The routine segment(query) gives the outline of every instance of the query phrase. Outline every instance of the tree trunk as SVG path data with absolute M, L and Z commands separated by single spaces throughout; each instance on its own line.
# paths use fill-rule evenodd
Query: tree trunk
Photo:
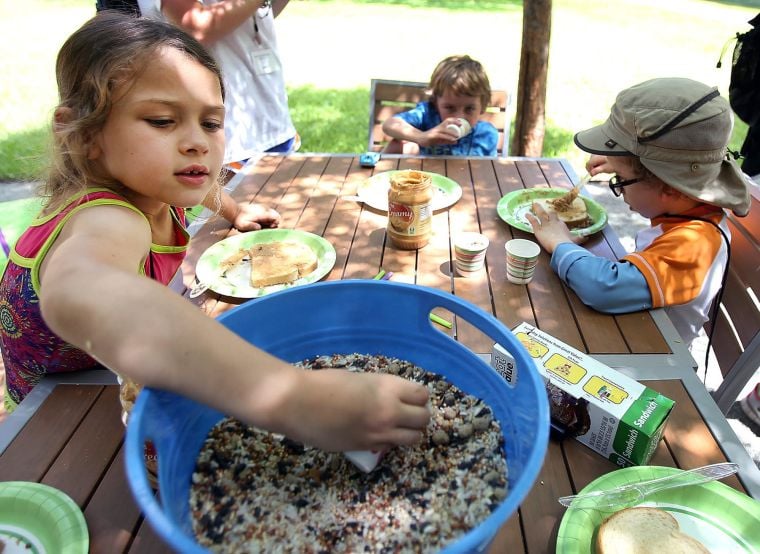
M 521 54 L 517 95 L 516 117 L 511 148 L 512 155 L 538 157 L 542 155 L 545 126 L 545 107 L 551 25 L 552 0 L 523 0 L 523 21 Z

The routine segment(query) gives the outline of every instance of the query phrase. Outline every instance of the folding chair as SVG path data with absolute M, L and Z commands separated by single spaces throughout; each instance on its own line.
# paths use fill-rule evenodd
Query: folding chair
M 406 111 L 412 108 L 419 102 L 428 99 L 427 88 L 427 83 L 376 79 L 371 79 L 368 134 L 368 151 L 378 152 L 382 150 L 392 138 L 384 134 L 382 130 L 382 125 L 385 120 L 400 112 Z M 507 111 L 510 104 L 510 95 L 504 90 L 493 90 L 490 103 L 481 119 L 492 123 L 500 133 L 496 152 L 500 156 L 508 156 L 508 145 L 511 121 Z
M 748 216 L 741 219 L 729 214 L 729 224 L 731 231 L 731 260 L 712 339 L 712 347 L 724 378 L 718 389 L 711 394 L 724 414 L 728 412 L 742 390 L 760 367 L 760 271 L 760 193 L 756 187 L 752 192 L 752 205 Z M 705 329 L 709 336 L 710 329 L 707 325 Z

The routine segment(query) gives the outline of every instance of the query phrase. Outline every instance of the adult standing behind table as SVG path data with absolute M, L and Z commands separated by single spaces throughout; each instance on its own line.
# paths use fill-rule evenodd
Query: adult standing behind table
M 287 97 L 274 26 L 274 20 L 289 0 L 166 0 L 138 0 L 142 16 L 165 19 L 181 27 L 209 48 L 221 66 L 227 92 L 225 102 L 226 114 L 225 127 L 226 149 L 224 163 L 235 169 L 253 155 L 260 152 L 290 152 L 296 147 L 297 135 L 289 113 Z

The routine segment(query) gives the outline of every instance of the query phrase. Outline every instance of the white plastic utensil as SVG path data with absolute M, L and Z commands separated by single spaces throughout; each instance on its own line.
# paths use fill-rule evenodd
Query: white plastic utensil
M 196 283 L 190 291 L 189 294 L 189 298 L 195 298 L 199 296 L 205 292 L 210 288 L 212 282 L 225 276 L 227 272 L 232 267 L 225 267 L 218 275 L 211 279 L 209 283 L 202 283 L 196 274 Z
M 195 298 L 199 296 L 205 292 L 211 286 L 207 283 L 201 283 L 196 276 L 196 283 L 190 291 L 189 298 Z
M 590 181 L 591 175 L 587 172 L 578 182 L 576 185 L 563 195 L 550 201 L 557 209 L 567 209 L 577 197 L 582 189 Z
M 196 283 L 189 293 L 189 298 L 196 298 L 210 288 L 211 282 L 213 282 L 224 277 L 228 271 L 234 267 L 239 263 L 243 261 L 250 261 L 250 257 L 246 252 L 246 250 L 240 249 L 237 254 L 229 257 L 221 262 L 219 267 L 220 273 L 211 279 L 209 283 L 202 283 L 196 274 Z
M 575 186 L 576 188 L 581 189 L 590 181 L 592 177 L 590 173 L 586 173 L 579 181 Z
M 603 491 L 597 491 L 576 495 L 559 497 L 560 504 L 573 508 L 599 509 L 630 505 L 634 505 L 650 495 L 663 490 L 678 487 L 701 484 L 714 480 L 722 479 L 737 472 L 739 465 L 732 463 L 718 463 L 686 471 L 682 471 L 660 478 L 630 484 Z

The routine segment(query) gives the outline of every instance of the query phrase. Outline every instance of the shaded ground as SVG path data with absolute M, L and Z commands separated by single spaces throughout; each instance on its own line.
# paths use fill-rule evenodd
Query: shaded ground
M 0 184 L 0 202 L 3 202 L 31 197 L 34 193 L 36 183 L 32 182 L 24 183 L 12 183 L 4 182 Z

